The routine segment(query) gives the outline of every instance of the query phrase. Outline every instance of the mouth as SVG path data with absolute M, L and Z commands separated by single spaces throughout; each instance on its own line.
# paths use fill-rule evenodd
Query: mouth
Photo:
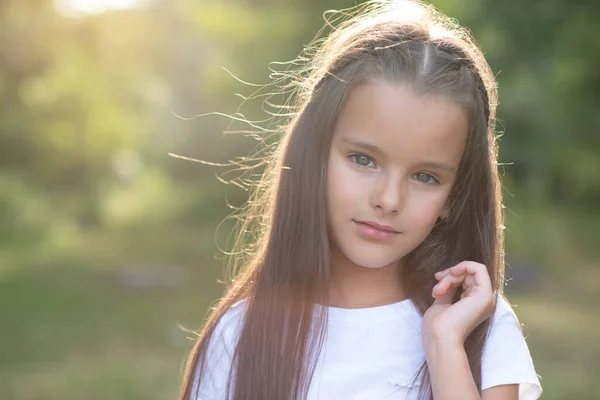
M 352 220 L 356 225 L 358 229 L 359 234 L 365 238 L 369 240 L 384 240 L 392 238 L 400 233 L 391 227 L 374 223 L 370 221 L 362 221 Z
M 356 223 L 363 224 L 373 227 L 373 228 L 381 231 L 395 233 L 400 233 L 394 227 L 387 225 L 382 225 L 372 221 L 368 221 L 352 220 Z

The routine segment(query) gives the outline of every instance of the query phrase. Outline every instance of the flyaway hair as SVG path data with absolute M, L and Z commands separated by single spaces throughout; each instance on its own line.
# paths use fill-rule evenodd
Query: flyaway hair
M 226 398 L 236 400 L 293 400 L 305 398 L 326 333 L 327 308 L 316 305 L 326 304 L 329 278 L 330 251 L 325 200 L 328 156 L 336 122 L 353 88 L 375 81 L 406 84 L 416 92 L 440 95 L 464 107 L 469 119 L 468 137 L 455 182 L 448 199 L 449 216 L 437 222 L 427 239 L 407 256 L 402 281 L 403 288 L 422 314 L 433 303 L 432 288 L 436 282 L 433 274 L 466 259 L 487 265 L 494 291 L 502 292 L 504 269 L 503 234 L 500 185 L 497 169 L 497 146 L 494 126 L 497 98 L 495 79 L 482 53 L 465 29 L 424 3 L 400 1 L 371 1 L 355 7 L 329 14 L 325 27 L 298 58 L 299 70 L 286 72 L 294 87 L 293 100 L 284 108 L 289 112 L 287 122 L 280 128 L 278 141 L 263 155 L 266 169 L 240 216 L 235 250 L 229 266 L 232 275 L 225 294 L 207 320 L 188 358 L 180 400 L 196 399 L 193 381 L 204 377 L 207 349 L 218 322 L 234 303 L 244 301 L 244 323 L 235 349 Z M 481 390 L 481 358 L 489 326 L 490 318 L 471 332 L 464 344 L 476 385 Z M 431 399 L 429 372 L 424 363 L 416 379 L 422 379 L 420 399 Z

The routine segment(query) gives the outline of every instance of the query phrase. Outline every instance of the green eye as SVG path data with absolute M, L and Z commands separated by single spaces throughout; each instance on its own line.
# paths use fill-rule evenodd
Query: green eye
M 371 158 L 365 155 L 361 154 L 354 154 L 349 157 L 353 160 L 353 162 L 361 166 L 368 167 L 371 165 L 369 164 L 374 164 Z
M 415 178 L 420 182 L 428 184 L 433 184 L 438 183 L 437 179 L 430 174 L 426 173 L 417 173 L 416 175 L 415 173 Z

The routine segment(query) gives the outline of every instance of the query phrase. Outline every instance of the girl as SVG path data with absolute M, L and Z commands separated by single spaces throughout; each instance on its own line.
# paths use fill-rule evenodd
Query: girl
M 504 269 L 501 204 L 494 123 L 497 96 L 494 78 L 482 54 L 465 30 L 421 2 L 373 1 L 343 13 L 351 16 L 330 34 L 315 53 L 298 86 L 296 107 L 276 149 L 267 160 L 268 168 L 250 202 L 237 239 L 253 235 L 253 245 L 240 252 L 247 257 L 237 263 L 243 267 L 208 320 L 188 360 L 181 400 L 408 399 L 537 399 L 542 391 L 517 319 L 502 293 Z

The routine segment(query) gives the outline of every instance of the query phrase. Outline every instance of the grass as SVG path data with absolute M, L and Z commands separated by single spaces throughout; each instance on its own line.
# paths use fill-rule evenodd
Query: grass
M 17 400 L 126 399 L 163 400 L 177 398 L 181 366 L 191 344 L 179 327 L 198 328 L 206 314 L 208 305 L 221 294 L 221 287 L 216 281 L 221 275 L 222 261 L 214 258 L 218 252 L 214 240 L 214 223 L 196 230 L 153 230 L 119 233 L 89 233 L 72 250 L 23 252 L 3 264 L 0 274 L 0 398 Z M 529 293 L 508 293 L 524 328 L 537 370 L 543 380 L 544 400 L 600 398 L 600 382 L 596 378 L 600 357 L 598 338 L 600 318 L 591 303 L 600 293 L 596 282 L 600 281 L 599 265 L 572 265 L 568 270 L 552 269 Z
M 0 398 L 21 400 L 64 399 L 171 399 L 176 397 L 182 363 L 191 343 L 180 327 L 199 328 L 209 303 L 220 295 L 220 286 L 216 281 L 220 276 L 221 261 L 212 259 L 216 249 L 211 231 L 171 233 L 168 239 L 162 234 L 151 233 L 129 241 L 130 246 L 125 245 L 123 237 L 99 238 L 92 235 L 90 242 L 98 246 L 91 250 L 88 245 L 74 253 L 50 258 L 47 265 L 36 257 L 28 257 L 28 263 L 8 265 L 0 281 L 0 314 L 2 318 L 2 344 L 0 348 Z M 184 242 L 187 247 L 187 262 L 179 253 L 178 264 L 174 265 L 169 253 L 179 251 Z M 137 282 L 130 277 L 138 275 L 144 277 L 149 271 L 152 280 Z M 136 242 L 147 240 L 146 247 L 135 247 Z M 85 253 L 90 257 L 86 264 Z
M 523 326 L 537 371 L 541 377 L 544 390 L 543 399 L 591 399 L 600 398 L 600 383 L 596 379 L 600 356 L 600 348 L 598 344 L 598 332 L 600 328 L 600 317 L 591 305 L 583 306 L 581 302 L 570 302 L 567 293 L 561 286 L 561 281 L 556 277 L 546 278 L 545 287 L 538 292 L 525 295 L 509 295 L 510 302 L 516 305 L 515 310 Z M 594 293 L 583 295 L 579 292 L 578 297 L 588 296 L 588 305 L 600 294 L 597 289 Z

